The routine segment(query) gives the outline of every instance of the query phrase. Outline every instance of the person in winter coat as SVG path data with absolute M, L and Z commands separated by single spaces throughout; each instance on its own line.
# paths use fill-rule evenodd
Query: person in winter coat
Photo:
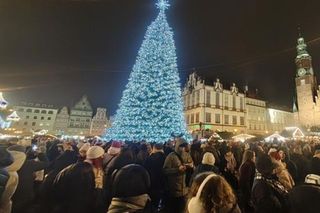
M 288 195 L 288 191 L 285 188 L 273 175 L 274 164 L 273 163 L 271 157 L 266 154 L 260 154 L 256 161 L 256 168 L 258 172 L 256 175 L 253 185 L 251 194 L 255 213 L 282 213 L 287 212 L 286 199 Z
M 213 154 L 209 152 L 206 152 L 203 156 L 202 162 L 196 167 L 194 172 L 190 181 L 190 185 L 192 185 L 193 179 L 199 174 L 205 172 L 212 172 L 216 174 L 220 174 L 219 168 L 215 166 L 215 159 Z
M 113 174 L 112 183 L 113 191 L 112 201 L 108 209 L 108 213 L 122 213 L 126 212 L 135 213 L 151 213 L 151 209 L 149 204 L 150 200 L 148 193 L 150 189 L 150 178 L 148 172 L 141 166 L 137 164 L 129 164 L 118 170 Z
M 110 173 L 108 172 L 111 166 L 109 165 L 113 165 L 114 160 L 119 156 L 121 149 L 122 143 L 118 141 L 113 141 L 107 151 L 107 152 L 104 157 L 103 163 L 105 174 L 106 174 Z
M 150 176 L 151 184 L 150 193 L 152 208 L 156 211 L 159 207 L 160 201 L 163 197 L 164 191 L 165 179 L 164 174 L 162 169 L 164 164 L 165 159 L 166 157 L 163 150 L 163 145 L 159 143 L 158 144 L 154 144 L 151 155 L 146 159 L 145 163 L 145 167 L 148 172 Z
M 218 175 L 214 173 L 205 173 L 198 175 L 195 179 L 195 183 L 198 183 L 198 178 L 203 179 L 203 176 L 206 176 L 204 180 L 200 182 L 199 187 L 193 185 L 192 188 L 199 188 L 196 191 L 196 195 L 192 197 L 189 201 L 188 206 L 188 213 L 217 213 L 215 212 L 223 213 L 241 213 L 241 212 L 237 203 L 236 197 L 231 187 L 228 183 L 223 177 Z
M 271 150 L 270 148 L 269 154 L 275 166 L 274 171 L 274 172 L 278 178 L 279 182 L 280 182 L 284 185 L 287 190 L 291 190 L 295 184 L 293 179 L 292 177 L 286 168 L 284 163 L 281 162 L 281 157 L 277 151 L 277 150 L 272 148 Z
M 104 187 L 106 199 L 106 206 L 107 208 L 110 204 L 112 197 L 112 175 L 114 171 L 118 170 L 127 165 L 135 163 L 134 155 L 132 150 L 128 148 L 122 148 L 119 155 L 112 160 L 105 169 L 105 176 L 106 174 L 105 181 L 105 187 Z
M 52 206 L 52 213 L 79 213 L 102 212 L 101 208 L 103 208 L 101 205 L 101 194 L 103 186 L 103 175 L 102 164 L 104 152 L 104 149 L 98 146 L 92 146 L 87 152 L 86 156 L 86 160 L 83 162 L 78 162 L 67 167 L 60 172 L 55 179 L 53 186 L 54 202 Z
M 220 165 L 220 169 L 221 173 L 235 191 L 238 190 L 238 181 L 236 177 L 236 170 L 237 164 L 233 154 L 231 151 L 231 150 L 228 146 L 225 152 L 224 157 L 221 161 Z
M 215 164 L 218 168 L 219 167 L 221 162 L 220 161 L 221 158 L 219 153 L 215 147 L 214 145 L 214 141 L 207 141 L 203 148 L 203 154 L 207 152 L 209 152 L 213 154 L 215 158 Z
M 2 195 L 0 202 L 0 212 L 3 213 L 11 213 L 12 207 L 12 201 L 11 199 L 16 190 L 18 184 L 19 178 L 17 171 L 20 169 L 24 162 L 26 158 L 26 154 L 22 152 L 13 151 L 9 151 L 13 158 L 13 163 L 6 168 L 9 174 L 9 178 L 6 185 L 5 190 Z
M 12 198 L 13 203 L 13 207 L 12 212 L 15 213 L 25 213 L 27 209 L 31 209 L 32 202 L 34 201 L 35 192 L 34 191 L 34 173 L 41 170 L 45 169 L 49 164 L 47 159 L 44 153 L 38 153 L 38 156 L 41 161 L 36 161 L 30 158 L 26 159 L 21 167 L 18 172 L 19 180 L 17 188 L 15 193 Z M 19 145 L 15 145 L 8 148 L 9 151 L 16 151 L 20 152 L 25 153 L 26 149 L 25 147 Z
M 305 183 L 295 187 L 290 191 L 289 196 L 289 201 L 290 213 L 313 213 L 319 210 L 320 208 L 320 175 L 310 174 L 306 176 Z
M 4 192 L 6 187 L 7 181 L 8 183 L 9 177 L 10 177 L 8 172 L 6 168 L 7 167 L 13 163 L 13 159 L 11 155 L 5 148 L 6 147 L 0 147 L 0 200 L 1 202 L 2 195 Z
M 141 165 L 143 166 L 145 162 L 145 161 L 149 155 L 150 154 L 148 148 L 147 144 L 144 143 L 140 145 L 140 149 L 137 155 L 137 161 L 136 163 Z
M 246 212 L 252 212 L 251 197 L 251 191 L 255 175 L 255 154 L 254 152 L 250 150 L 246 150 L 243 155 L 242 163 L 239 169 L 239 187 L 241 194 L 240 200 L 241 206 L 245 213 Z
M 167 183 L 167 192 L 165 204 L 167 209 L 172 212 L 178 212 L 176 213 L 184 212 L 185 204 L 185 196 L 187 193 L 187 189 L 185 181 L 186 174 L 185 172 L 187 168 L 183 159 L 184 154 L 185 156 L 185 148 L 188 144 L 181 138 L 176 138 L 175 151 L 170 153 L 166 158 L 164 163 L 163 170 L 166 177 Z
M 44 197 L 49 196 L 50 194 L 52 184 L 58 173 L 68 166 L 77 162 L 78 158 L 78 153 L 74 150 L 69 142 L 65 142 L 63 145 L 63 149 L 64 149 L 63 153 L 52 162 L 50 164 L 48 168 L 46 178 L 45 176 L 44 182 L 42 186 L 41 192 Z
M 202 154 L 203 156 L 202 152 L 201 145 L 200 141 L 194 140 L 192 145 L 191 146 L 190 150 L 190 154 L 194 163 L 194 166 L 198 166 L 201 163 L 202 159 Z

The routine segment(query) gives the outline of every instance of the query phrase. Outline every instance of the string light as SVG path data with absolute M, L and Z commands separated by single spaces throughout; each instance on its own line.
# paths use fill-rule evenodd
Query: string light
M 176 52 L 172 30 L 169 25 L 164 10 L 170 7 L 167 0 L 158 0 L 157 6 L 160 11 L 157 17 L 148 28 L 143 42 L 129 78 L 129 81 L 123 93 L 112 127 L 107 130 L 106 139 L 109 140 L 132 141 L 165 142 L 173 138 L 173 136 L 180 136 L 189 137 L 187 131 L 186 125 L 183 112 L 183 106 L 180 79 L 178 73 Z

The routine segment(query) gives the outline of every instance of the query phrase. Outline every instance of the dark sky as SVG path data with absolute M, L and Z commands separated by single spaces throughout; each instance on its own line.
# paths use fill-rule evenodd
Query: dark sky
M 42 102 L 69 106 L 80 98 L 82 94 L 87 94 L 94 107 L 100 106 L 106 107 L 111 115 L 115 112 L 144 36 L 147 27 L 156 16 L 158 11 L 154 6 L 155 0 L 0 0 L 0 89 L 5 92 L 7 99 L 13 103 L 24 100 Z M 247 83 L 251 89 L 258 88 L 260 93 L 266 100 L 282 105 L 291 106 L 294 89 L 295 66 L 294 62 L 297 33 L 297 26 L 301 24 L 304 37 L 309 43 L 309 52 L 313 57 L 314 71 L 319 74 L 320 68 L 320 0 L 314 0 L 170 0 L 172 6 L 167 13 L 169 22 L 174 31 L 177 50 L 178 64 L 183 85 L 187 76 L 195 67 L 200 75 L 213 79 L 219 77 L 227 88 L 234 81 L 242 88 Z

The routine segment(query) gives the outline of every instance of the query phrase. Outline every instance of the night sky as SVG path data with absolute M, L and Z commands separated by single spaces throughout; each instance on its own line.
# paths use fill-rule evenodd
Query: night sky
M 154 20 L 158 12 L 154 5 L 155 0 L 9 0 L 0 0 L 0 90 L 4 92 L 8 101 L 14 104 L 23 101 L 38 102 L 70 106 L 84 94 L 87 94 L 94 107 L 106 107 L 112 115 L 116 110 L 148 25 Z M 313 58 L 313 64 L 316 75 L 320 73 L 320 0 L 314 0 L 170 0 L 171 7 L 167 13 L 169 24 L 174 30 L 180 74 L 183 85 L 188 74 L 195 68 L 199 74 L 213 80 L 219 76 L 227 89 L 233 81 L 242 89 L 246 83 L 252 89 L 258 88 L 260 95 L 270 102 L 291 107 L 294 93 L 295 58 L 296 52 L 297 26 L 301 25 L 303 35 L 308 43 L 308 49 Z

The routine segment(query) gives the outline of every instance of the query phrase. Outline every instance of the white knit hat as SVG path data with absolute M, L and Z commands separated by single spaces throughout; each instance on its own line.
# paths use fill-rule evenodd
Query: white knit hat
M 99 146 L 93 146 L 89 148 L 86 154 L 87 154 L 86 158 L 89 159 L 96 159 L 103 156 L 105 152 L 103 148 Z
M 277 149 L 273 148 L 270 148 L 269 153 L 268 151 L 268 155 L 269 155 L 274 152 L 277 152 Z
M 212 167 L 215 163 L 215 158 L 213 154 L 209 152 L 207 152 L 203 155 L 202 164 L 212 165 Z

